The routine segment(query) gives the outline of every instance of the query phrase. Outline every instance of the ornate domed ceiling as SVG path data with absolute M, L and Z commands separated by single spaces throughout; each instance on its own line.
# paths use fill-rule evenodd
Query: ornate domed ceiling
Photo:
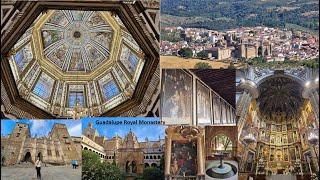
M 120 18 L 114 12 L 102 11 L 53 10 L 49 10 L 38 17 L 31 26 L 17 42 L 11 52 L 12 54 L 9 58 L 10 65 L 14 76 L 19 93 L 23 98 L 45 111 L 57 117 L 68 117 L 72 116 L 74 107 L 80 105 L 84 113 L 91 116 L 98 116 L 118 105 L 131 98 L 139 79 L 143 67 L 145 63 L 145 56 L 138 44 L 130 33 L 126 28 Z
M 259 106 L 259 110 L 262 116 L 271 119 L 277 115 L 284 115 L 288 118 L 299 115 L 299 110 L 302 106 L 303 101 L 302 94 L 303 87 L 296 81 L 290 78 L 282 76 L 281 77 L 275 76 L 261 83 L 259 87 L 259 96 L 257 100 Z
M 86 11 L 54 11 L 50 17 L 44 21 L 43 26 L 41 22 L 40 30 L 44 57 L 46 58 L 54 64 L 61 70 L 65 72 L 81 71 L 88 72 L 95 70 L 97 66 L 102 64 L 109 60 L 110 52 L 112 45 L 114 35 L 114 31 L 107 19 L 111 17 L 98 12 Z

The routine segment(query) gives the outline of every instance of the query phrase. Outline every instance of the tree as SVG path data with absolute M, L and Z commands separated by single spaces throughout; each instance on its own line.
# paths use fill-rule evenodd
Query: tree
M 199 62 L 195 64 L 194 68 L 197 69 L 212 69 L 212 67 L 209 63 L 205 62 Z
M 205 59 L 209 58 L 208 57 L 208 51 L 204 50 L 201 51 L 197 53 L 197 57 Z
M 164 179 L 163 170 L 162 172 L 159 168 L 155 167 L 148 167 L 144 169 L 143 175 L 143 179 L 146 180 Z
M 101 163 L 101 167 L 99 168 L 97 174 L 99 175 L 97 176 L 99 179 L 114 180 L 123 180 L 125 179 L 125 175 L 124 173 L 120 168 L 113 164 Z M 96 179 L 95 177 L 94 179 Z
M 178 52 L 179 55 L 183 57 L 189 58 L 193 56 L 193 53 L 191 49 L 189 48 L 181 48 Z
M 108 164 L 104 162 L 101 162 L 100 156 L 93 152 L 87 150 L 83 150 L 82 153 L 82 159 L 83 163 L 82 172 L 82 179 L 85 180 L 124 180 L 125 178 L 124 173 L 114 164 Z
M 162 156 L 160 160 L 160 164 L 159 167 L 162 172 L 164 170 L 165 162 L 164 156 Z

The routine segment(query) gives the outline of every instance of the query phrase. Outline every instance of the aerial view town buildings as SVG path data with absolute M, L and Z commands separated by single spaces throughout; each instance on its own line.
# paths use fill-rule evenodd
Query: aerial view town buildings
M 200 28 L 165 27 L 162 30 L 162 35 L 161 48 L 160 52 L 162 56 L 178 56 L 186 58 L 195 58 L 204 60 L 219 61 L 236 64 L 240 63 L 253 61 L 260 62 L 282 62 L 297 61 L 310 60 L 318 58 L 319 50 L 319 38 L 311 33 L 288 29 L 273 28 L 260 26 L 255 27 L 244 27 L 232 29 L 224 31 L 217 31 Z

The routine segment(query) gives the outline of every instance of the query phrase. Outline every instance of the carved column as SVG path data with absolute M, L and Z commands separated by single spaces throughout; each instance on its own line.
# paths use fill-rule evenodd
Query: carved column
M 317 90 L 318 86 L 318 84 L 314 84 L 310 85 L 310 87 L 305 87 L 302 93 L 302 96 L 305 98 L 310 100 L 311 106 L 316 118 L 317 122 L 319 122 L 319 94 Z
M 171 148 L 172 142 L 171 137 L 167 136 L 166 138 L 165 136 L 165 143 L 166 147 L 165 152 L 165 174 L 166 178 L 168 176 L 170 176 L 170 170 L 171 154 Z
M 197 138 L 197 156 L 198 166 L 198 170 L 197 175 L 199 176 L 203 176 L 204 174 L 204 163 L 203 148 L 203 142 L 202 144 L 203 136 L 201 135 L 200 134 Z
M 317 91 L 313 91 L 309 93 L 309 97 L 313 111 L 315 114 L 316 119 L 319 121 L 319 93 Z

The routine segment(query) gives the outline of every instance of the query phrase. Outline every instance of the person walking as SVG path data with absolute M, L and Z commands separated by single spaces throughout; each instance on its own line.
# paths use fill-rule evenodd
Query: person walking
M 40 157 L 38 157 L 36 163 L 35 164 L 37 175 L 37 179 L 41 179 L 41 162 Z

